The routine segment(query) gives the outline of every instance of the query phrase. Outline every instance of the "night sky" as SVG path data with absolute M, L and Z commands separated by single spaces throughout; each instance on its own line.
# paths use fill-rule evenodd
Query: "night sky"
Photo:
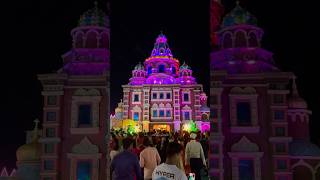
M 36 77 L 37 74 L 54 72 L 60 68 L 62 64 L 61 55 L 70 49 L 71 45 L 70 30 L 76 26 L 80 15 L 93 6 L 93 0 L 43 1 L 37 0 L 21 1 L 10 1 L 11 4 L 2 6 L 2 34 L 1 72 L 2 84 L 0 90 L 2 97 L 0 103 L 0 119 L 1 123 L 0 140 L 0 168 L 5 165 L 15 166 L 15 150 L 26 141 L 24 131 L 33 128 L 33 120 L 37 118 L 42 119 L 42 110 L 41 87 Z M 111 4 L 111 101 L 112 112 L 122 95 L 121 85 L 127 83 L 132 69 L 139 61 L 143 62 L 150 54 L 156 37 L 162 31 L 167 36 L 169 45 L 175 57 L 179 59 L 181 63 L 185 62 L 191 66 L 198 81 L 204 85 L 205 92 L 209 93 L 209 54 L 210 50 L 209 37 L 209 0 L 194 1 L 170 0 L 157 1 L 153 0 L 113 0 Z M 275 53 L 276 64 L 284 71 L 293 71 L 298 77 L 297 82 L 301 97 L 306 99 L 313 114 L 310 123 L 313 142 L 320 143 L 320 132 L 316 130 L 320 125 L 320 99 L 319 78 L 317 66 L 319 46 L 315 46 L 319 41 L 319 30 L 315 26 L 318 21 L 316 13 L 316 2 L 311 0 L 298 3 L 275 0 L 245 0 L 240 3 L 258 18 L 258 23 L 265 31 L 263 47 Z M 235 0 L 224 0 L 227 12 L 235 5 Z M 98 5 L 106 10 L 106 2 L 101 0 Z

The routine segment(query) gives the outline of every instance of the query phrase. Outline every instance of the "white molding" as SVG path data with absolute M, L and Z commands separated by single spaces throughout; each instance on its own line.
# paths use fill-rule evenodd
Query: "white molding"
M 260 127 L 258 126 L 248 126 L 244 127 L 240 126 L 232 126 L 230 129 L 231 133 L 251 133 L 255 134 L 256 133 L 260 133 Z
M 57 137 L 49 138 L 45 137 L 43 137 L 39 139 L 38 142 L 41 143 L 57 143 L 61 142 L 61 139 Z
M 70 133 L 73 134 L 98 134 L 100 131 L 99 127 L 89 127 L 87 128 L 70 128 Z

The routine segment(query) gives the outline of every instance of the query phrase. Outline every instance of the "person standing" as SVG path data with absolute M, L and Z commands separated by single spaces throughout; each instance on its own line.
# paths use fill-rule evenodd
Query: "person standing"
M 165 163 L 163 163 L 157 166 L 154 170 L 152 174 L 152 180 L 187 180 L 187 177 L 183 171 L 176 166 L 177 162 L 181 161 L 180 160 L 180 156 L 182 151 L 182 147 L 179 143 L 173 142 L 169 142 L 166 151 L 166 159 Z
M 201 180 L 201 175 L 200 173 L 202 168 L 205 167 L 206 167 L 206 162 L 204 154 L 203 149 L 200 143 L 196 141 L 197 135 L 194 133 L 193 133 L 189 136 L 191 137 L 191 141 L 187 143 L 185 150 L 185 160 L 186 166 L 190 166 L 192 172 L 195 173 L 195 179 L 197 180 Z
M 110 150 L 111 148 L 110 154 L 110 156 L 111 162 L 115 156 L 120 152 L 119 149 L 119 143 L 118 139 L 114 136 L 113 135 L 111 141 L 110 146 Z
M 140 154 L 140 167 L 143 168 L 144 168 L 144 180 L 151 180 L 152 178 L 152 173 L 157 165 L 159 165 L 161 161 L 160 156 L 157 149 L 153 147 L 150 141 L 149 137 L 144 137 L 143 144 L 145 147 L 145 148 Z
M 113 159 L 111 163 L 111 168 L 112 180 L 139 180 L 143 179 L 142 176 L 138 158 L 135 154 L 131 152 L 133 141 L 131 138 L 124 138 L 122 144 L 123 142 L 123 151 L 116 155 Z

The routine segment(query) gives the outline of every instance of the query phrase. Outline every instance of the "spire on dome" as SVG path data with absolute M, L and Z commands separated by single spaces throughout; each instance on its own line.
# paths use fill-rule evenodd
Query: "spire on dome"
M 295 97 L 300 97 L 299 94 L 296 83 L 295 79 L 293 79 L 292 90 L 292 96 Z
M 227 27 L 237 25 L 247 24 L 248 25 L 252 25 L 256 26 L 257 25 L 257 21 L 256 17 L 243 8 L 241 6 L 239 2 L 240 1 L 236 1 L 236 5 L 234 9 L 232 10 L 223 18 L 222 27 Z
M 308 106 L 307 105 L 306 101 L 304 99 L 300 97 L 297 87 L 295 80 L 295 79 L 294 77 L 292 84 L 292 94 L 288 101 L 289 103 L 289 108 L 296 109 L 307 109 Z
M 180 71 L 186 69 L 191 70 L 191 67 L 189 66 L 184 62 L 180 67 Z
M 144 67 L 142 63 L 140 62 L 135 66 L 134 70 L 144 70 Z
M 151 56 L 167 56 L 172 57 L 172 55 L 171 51 L 167 42 L 167 39 L 165 35 L 161 32 L 159 36 L 158 36 L 154 45 L 154 47 L 152 51 Z
M 106 15 L 103 11 L 98 8 L 98 3 L 96 0 L 94 3 L 94 7 L 86 12 L 80 17 L 79 24 L 81 26 L 97 26 L 108 27 L 109 25 L 109 21 Z
M 32 141 L 36 141 L 38 138 L 38 125 L 40 121 L 37 119 L 34 120 L 35 128 L 34 126 Z

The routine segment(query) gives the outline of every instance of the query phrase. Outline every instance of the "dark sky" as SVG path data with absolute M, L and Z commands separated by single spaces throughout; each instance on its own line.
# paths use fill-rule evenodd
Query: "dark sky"
M 55 72 L 62 64 L 61 55 L 71 47 L 70 30 L 75 27 L 81 14 L 93 6 L 93 0 L 44 1 L 40 0 L 33 0 L 10 1 L 11 4 L 1 6 L 2 18 L 1 59 L 1 72 L 2 84 L 0 90 L 2 97 L 0 103 L 0 119 L 1 123 L 0 140 L 0 167 L 7 163 L 12 167 L 15 163 L 15 149 L 24 143 L 25 137 L 24 131 L 33 127 L 33 119 L 38 118 L 42 119 L 41 112 L 42 104 L 40 83 L 36 79 L 36 74 Z M 155 39 L 162 30 L 167 37 L 174 56 L 182 62 L 186 61 L 193 69 L 199 83 L 203 84 L 206 92 L 209 93 L 209 54 L 210 50 L 209 39 L 209 0 L 190 0 L 186 1 L 178 0 L 164 0 L 160 1 L 150 0 L 113 0 L 111 4 L 111 24 L 112 28 L 111 43 L 111 89 L 112 93 L 111 104 L 113 109 L 121 97 L 121 85 L 127 83 L 132 69 L 135 64 L 149 56 Z M 312 44 L 319 42 L 319 30 L 314 26 L 318 22 L 315 1 L 302 1 L 298 3 L 275 0 L 243 0 L 241 4 L 251 12 L 257 16 L 259 25 L 266 31 L 263 42 L 263 47 L 275 53 L 276 64 L 284 71 L 293 71 L 298 77 L 297 81 L 300 93 L 307 101 L 313 113 L 311 124 L 312 140 L 319 143 L 320 132 L 316 130 L 320 125 L 320 114 L 319 110 L 320 100 L 317 69 L 319 47 Z M 235 0 L 224 0 L 227 11 L 235 5 Z M 102 8 L 106 7 L 106 2 L 101 0 L 99 4 Z

